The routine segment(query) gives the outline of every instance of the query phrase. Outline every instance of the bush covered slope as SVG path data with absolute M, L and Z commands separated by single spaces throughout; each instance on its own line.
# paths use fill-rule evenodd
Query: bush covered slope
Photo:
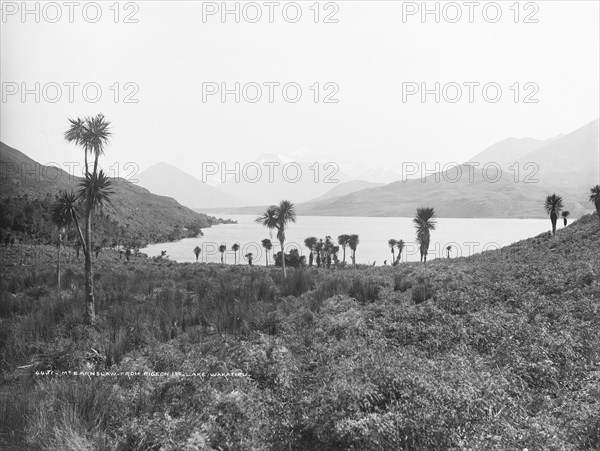
M 55 195 L 62 191 L 76 191 L 80 179 L 70 175 L 55 164 L 45 166 L 31 159 L 21 152 L 0 142 L 0 205 L 1 219 L 0 228 L 10 230 L 27 239 L 36 238 L 40 241 L 48 241 L 50 237 L 48 216 L 50 207 Z M 98 233 L 102 242 L 103 235 L 128 241 L 156 242 L 183 238 L 176 230 L 184 228 L 197 230 L 218 223 L 217 219 L 191 210 L 181 205 L 171 198 L 153 194 L 145 188 L 121 178 L 113 178 L 113 194 L 109 205 L 97 214 Z
M 593 450 L 600 446 L 600 223 L 595 215 L 580 219 L 551 238 L 546 234 L 471 258 L 433 260 L 426 266 L 408 262 L 395 267 L 324 270 L 292 270 L 284 281 L 278 269 L 173 263 L 165 260 L 137 258 L 128 263 L 107 252 L 97 260 L 98 329 L 82 327 L 82 265 L 68 262 L 65 277 L 68 290 L 52 291 L 53 274 L 48 266 L 54 255 L 53 248 L 27 248 L 17 265 L 4 267 L 2 278 L 0 357 L 5 380 L 0 415 L 4 443 L 52 449 L 206 450 L 211 449 L 352 449 Z M 33 369 L 61 371 L 164 372 L 163 376 L 34 376 Z M 206 373 L 203 377 L 180 377 L 171 372 Z M 15 367 L 32 363 L 28 370 Z

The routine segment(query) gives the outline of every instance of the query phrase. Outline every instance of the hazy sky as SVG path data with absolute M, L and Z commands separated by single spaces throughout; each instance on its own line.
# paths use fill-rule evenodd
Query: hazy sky
M 283 1 L 274 8 L 273 23 L 269 23 L 269 6 L 260 1 L 248 6 L 240 2 L 240 24 L 231 13 L 223 24 L 220 14 L 202 16 L 222 2 L 151 2 L 120 3 L 118 24 L 110 2 L 101 5 L 101 19 L 92 24 L 97 10 L 81 1 L 69 23 L 69 7 L 60 1 L 51 6 L 40 3 L 39 24 L 33 13 L 22 17 L 21 2 L 3 2 L 1 41 L 1 140 L 43 163 L 81 160 L 80 152 L 62 140 L 68 118 L 103 112 L 113 123 L 114 136 L 103 164 L 136 162 L 141 169 L 163 160 L 197 175 L 203 161 L 248 161 L 263 153 L 275 153 L 302 160 L 337 161 L 343 166 L 359 162 L 389 168 L 399 167 L 403 161 L 464 161 L 493 143 L 511 137 L 547 138 L 574 130 L 599 116 L 599 1 L 520 2 L 518 19 L 510 2 L 498 2 L 502 16 L 493 24 L 498 8 L 484 1 L 474 8 L 471 24 L 466 3 L 427 2 L 428 8 L 441 10 L 439 24 L 433 15 L 408 14 L 422 2 L 320 2 L 318 24 L 310 2 L 300 3 L 302 17 L 294 24 L 295 6 Z M 231 89 L 239 81 L 249 99 L 255 97 L 254 82 L 263 87 L 262 99 L 254 104 L 229 94 L 224 104 L 217 94 L 202 101 L 203 83 L 225 83 Z M 425 83 L 431 90 L 437 81 L 450 101 L 456 96 L 455 82 L 462 87 L 462 99 L 454 103 L 428 95 L 423 103 L 419 94 L 403 98 L 403 83 Z M 294 82 L 303 90 L 298 103 L 284 101 L 281 85 Z M 495 83 L 486 93 L 493 99 L 496 85 L 502 89 L 502 98 L 496 103 L 483 99 L 482 84 Z M 81 85 L 94 82 L 103 90 L 99 102 L 90 103 L 96 92 L 90 84 L 85 101 Z M 21 87 L 36 91 L 35 82 L 40 83 L 38 104 L 33 93 L 21 98 Z M 269 103 L 266 82 L 281 83 L 274 90 L 274 103 Z M 76 82 L 73 103 L 69 102 L 68 82 Z M 337 86 L 336 103 L 322 102 Z M 481 83 L 474 88 L 472 104 L 466 82 Z M 319 83 L 320 102 L 314 103 L 315 83 Z M 124 103 L 124 97 L 139 88 L 131 97 L 139 103 Z M 257 23 L 249 23 L 260 9 L 262 16 Z M 519 83 L 519 102 L 515 102 L 515 83 Z M 127 14 L 138 23 L 124 23 Z M 539 103 L 524 103 L 527 95 Z M 338 23 L 324 23 L 327 15 Z M 55 84 L 62 86 L 60 98 Z M 226 3 L 233 10 L 237 2 Z

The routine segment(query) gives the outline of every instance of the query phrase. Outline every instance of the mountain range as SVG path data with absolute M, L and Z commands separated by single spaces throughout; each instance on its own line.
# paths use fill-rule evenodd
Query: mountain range
M 546 217 L 542 202 L 546 195 L 556 192 L 565 199 L 565 207 L 575 217 L 593 209 L 587 200 L 590 187 L 600 182 L 599 123 L 597 119 L 570 133 L 543 140 L 528 138 L 509 138 L 489 147 L 462 164 L 426 177 L 383 183 L 355 179 L 337 168 L 298 161 L 286 176 L 294 178 L 298 171 L 301 175 L 295 184 L 283 178 L 283 169 L 288 162 L 277 155 L 262 154 L 248 166 L 254 169 L 261 167 L 263 172 L 258 184 L 251 181 L 251 169 L 237 181 L 231 176 L 223 183 L 205 183 L 192 175 L 164 162 L 158 163 L 137 175 L 138 183 L 134 184 L 124 179 L 114 179 L 114 201 L 108 211 L 116 221 L 141 233 L 155 235 L 175 227 L 195 222 L 204 227 L 219 221 L 200 212 L 221 211 L 243 214 L 256 214 L 282 199 L 289 199 L 296 203 L 298 214 L 324 216 L 411 216 L 418 206 L 433 206 L 440 217 Z M 41 165 L 17 150 L 0 143 L 2 197 L 26 194 L 36 197 L 56 194 L 59 190 L 73 189 L 79 181 L 61 169 Z M 274 181 L 268 179 L 268 165 L 274 165 Z M 332 175 L 338 183 L 326 183 Z
M 411 216 L 418 206 L 434 206 L 439 217 L 500 217 L 539 218 L 548 216 L 543 208 L 543 200 L 546 195 L 556 192 L 564 198 L 566 210 L 577 217 L 593 209 L 588 200 L 589 188 L 600 182 L 600 163 L 599 120 L 597 119 L 572 132 L 545 140 L 529 138 L 509 138 L 492 145 L 463 163 L 447 170 L 423 177 L 383 184 L 355 180 L 340 184 L 328 192 L 309 201 L 297 203 L 297 212 L 301 215 L 329 216 Z M 266 208 L 267 203 L 258 206 L 221 210 L 241 214 L 259 214 Z
M 233 207 L 244 205 L 243 201 L 221 190 L 201 181 L 197 178 L 165 162 L 161 162 L 156 164 L 136 175 L 139 185 L 144 187 L 155 193 L 166 196 L 172 197 L 182 204 L 190 208 L 200 208 Z
M 333 188 L 338 190 L 338 195 L 378 184 L 354 180 L 336 166 L 325 163 L 287 161 L 275 154 L 261 154 L 252 161 L 240 162 L 238 166 L 230 164 L 223 169 L 236 173 L 221 174 L 222 167 L 218 167 L 217 174 L 210 176 L 194 176 L 170 164 L 163 162 L 154 165 L 136 175 L 139 184 L 158 194 L 172 197 L 185 206 L 196 209 L 219 211 L 233 207 L 276 203 L 281 198 L 294 198 L 298 202 L 310 200 L 324 195 Z M 353 182 L 345 187 L 345 182 Z
M 469 162 L 479 162 L 478 166 L 466 163 L 423 178 L 394 182 L 381 187 L 368 188 L 341 196 L 302 203 L 297 206 L 300 215 L 382 216 L 411 216 L 419 206 L 433 206 L 439 217 L 547 217 L 543 207 L 543 200 L 547 194 L 556 193 L 564 198 L 565 206 L 575 217 L 593 209 L 588 202 L 589 188 L 600 182 L 599 120 L 597 119 L 570 133 L 544 141 L 529 139 L 509 139 L 496 144 L 471 158 Z M 485 172 L 485 163 L 497 163 L 489 166 Z

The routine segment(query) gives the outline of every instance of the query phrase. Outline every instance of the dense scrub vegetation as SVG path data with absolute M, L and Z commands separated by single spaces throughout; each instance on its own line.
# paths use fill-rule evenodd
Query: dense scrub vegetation
M 80 261 L 67 252 L 63 280 L 67 290 L 54 291 L 54 247 L 18 245 L 4 249 L 0 302 L 0 367 L 3 377 L 0 405 L 0 447 L 66 450 L 105 449 L 139 450 L 278 449 L 358 449 L 589 450 L 600 449 L 600 222 L 595 215 L 582 218 L 551 237 L 547 234 L 470 258 L 433 260 L 426 265 L 405 262 L 395 267 L 319 268 L 289 268 L 286 280 L 278 268 L 173 263 L 165 259 L 136 257 L 129 262 L 110 252 L 103 252 L 95 262 L 97 326 L 83 327 L 83 278 Z M 63 376 L 60 371 L 132 372 L 141 375 Z M 36 376 L 35 371 L 52 370 L 55 374 Z M 163 375 L 143 376 L 153 371 Z
M 49 195 L 44 198 L 30 198 L 27 194 L 19 196 L 0 198 L 0 237 L 3 241 L 7 236 L 16 241 L 23 241 L 27 243 L 48 244 L 56 242 L 57 238 L 56 226 L 50 220 L 52 205 L 55 201 L 54 197 Z M 114 246 L 120 244 L 134 248 L 140 248 L 152 242 L 176 241 L 185 238 L 197 237 L 201 232 L 201 227 L 222 222 L 209 216 L 210 222 L 203 222 L 199 219 L 194 222 L 179 225 L 168 231 L 157 233 L 146 234 L 135 228 L 131 228 L 119 223 L 108 214 L 109 207 L 104 211 L 98 211 L 94 213 L 95 235 L 95 240 L 105 246 Z M 72 228 L 67 239 L 73 242 L 77 241 L 77 232 Z

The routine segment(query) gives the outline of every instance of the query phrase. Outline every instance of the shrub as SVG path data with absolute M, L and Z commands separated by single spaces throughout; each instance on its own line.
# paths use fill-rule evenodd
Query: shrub
M 348 294 L 360 302 L 373 302 L 378 299 L 381 288 L 379 281 L 369 277 L 365 278 L 358 276 L 353 279 L 349 289 Z
M 416 303 L 414 304 L 419 304 L 424 302 L 432 297 L 433 293 L 432 287 L 430 283 L 426 280 L 424 278 L 420 277 L 417 282 L 412 288 L 412 300 Z
M 282 281 L 281 292 L 283 296 L 299 296 L 313 289 L 315 285 L 314 276 L 313 272 L 301 268 L 296 270 L 291 270 L 287 278 L 283 278 Z
M 412 284 L 410 280 L 403 277 L 398 274 L 394 276 L 394 291 L 399 291 L 403 293 L 404 292 L 409 288 L 411 288 Z
M 116 422 L 120 414 L 126 413 L 127 406 L 120 403 L 115 398 L 111 385 L 98 380 L 65 380 L 59 379 L 44 381 L 38 384 L 36 392 L 39 401 L 32 413 L 27 428 L 27 439 L 30 444 L 44 449 L 72 451 L 100 449 L 108 449 L 109 438 L 104 433 L 105 428 L 117 426 Z
M 323 301 L 336 295 L 343 294 L 348 294 L 349 285 L 346 279 L 342 276 L 338 274 L 334 274 L 324 279 L 316 288 L 310 303 L 310 309 L 313 311 L 317 311 L 320 307 Z

